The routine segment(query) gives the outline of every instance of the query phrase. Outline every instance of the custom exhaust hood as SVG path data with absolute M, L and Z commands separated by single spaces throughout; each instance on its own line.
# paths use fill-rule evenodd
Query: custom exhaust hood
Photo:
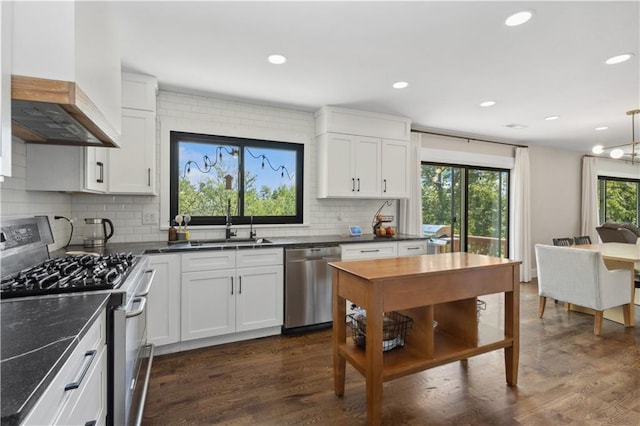
M 12 75 L 12 129 L 13 135 L 30 143 L 36 143 L 60 145 L 114 147 L 118 147 L 120 135 L 109 123 L 101 112 L 78 86 L 73 82 Z

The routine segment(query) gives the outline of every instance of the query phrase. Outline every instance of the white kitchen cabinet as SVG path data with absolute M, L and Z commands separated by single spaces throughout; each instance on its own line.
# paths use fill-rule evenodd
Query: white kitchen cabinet
M 156 195 L 156 117 L 154 112 L 122 108 L 122 132 L 119 149 L 109 149 L 108 154 L 109 175 L 108 192 L 116 194 L 141 194 Z
M 217 270 L 182 273 L 181 312 L 181 340 L 184 341 L 221 335 L 235 332 L 236 302 L 235 295 L 237 291 L 235 279 L 235 269 L 227 269 L 225 270 Z
M 129 73 L 122 73 L 122 108 L 156 112 L 156 106 L 158 86 L 156 78 L 152 76 Z
M 181 327 L 181 340 L 186 341 L 282 325 L 283 321 L 283 256 L 281 248 L 210 251 L 182 254 Z
M 24 420 L 23 425 L 51 425 L 86 424 L 93 422 L 98 425 L 104 425 L 106 421 L 107 393 L 106 313 L 104 309 L 99 316 L 78 344 L 33 408 Z M 65 390 L 65 386 L 78 380 L 85 368 L 86 373 L 80 382 L 78 388 Z
M 404 198 L 408 197 L 409 177 L 407 164 L 409 160 L 409 142 L 390 140 L 371 137 L 329 133 L 318 136 L 318 198 Z
M 235 301 L 236 331 L 245 331 L 283 325 L 283 265 L 250 268 L 237 268 L 237 275 L 238 288 Z
M 61 146 L 56 146 L 36 144 L 26 144 L 26 190 L 105 193 L 107 189 L 107 159 L 106 148 Z
M 410 256 L 427 254 L 427 240 L 412 240 L 408 241 L 398 241 L 398 256 Z
M 380 153 L 381 140 L 377 138 L 332 133 L 321 135 L 318 139 L 318 162 L 319 170 L 318 197 L 322 198 L 329 197 L 336 197 L 379 198 L 381 186 L 380 173 Z
M 381 175 L 382 185 L 381 192 L 383 198 L 409 198 L 409 169 L 408 165 L 410 158 L 409 150 L 410 146 L 409 142 L 403 141 L 383 139 L 381 145 Z
M 407 118 L 346 109 L 337 107 L 324 107 L 315 113 L 317 143 L 318 185 L 318 198 L 408 198 L 409 178 L 407 165 L 409 161 L 409 146 L 411 121 Z
M 181 282 L 180 254 L 149 255 L 149 268 L 155 270 L 155 276 L 147 300 L 147 324 L 148 330 L 147 334 L 148 342 L 160 346 L 180 342 Z
M 352 260 L 359 260 L 381 258 L 396 257 L 398 254 L 398 244 L 394 241 L 387 242 L 375 242 L 369 243 L 347 244 L 341 245 L 341 258 L 343 261 Z
M 150 76 L 127 73 L 122 73 L 122 108 L 121 113 L 122 131 L 119 149 L 109 150 L 109 179 L 108 192 L 119 194 L 133 194 L 156 195 L 156 110 L 157 78 Z

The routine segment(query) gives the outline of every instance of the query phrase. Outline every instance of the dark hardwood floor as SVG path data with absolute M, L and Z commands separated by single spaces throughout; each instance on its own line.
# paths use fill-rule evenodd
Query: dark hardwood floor
M 593 316 L 565 311 L 562 304 L 548 303 L 543 320 L 537 317 L 537 288 L 534 282 L 521 285 L 521 334 L 519 380 L 517 387 L 511 388 L 505 382 L 503 351 L 496 351 L 385 383 L 383 399 L 383 424 L 388 425 L 640 425 L 640 327 L 628 328 L 605 319 L 600 337 L 593 336 Z M 155 357 L 143 425 L 170 424 L 353 425 L 366 424 L 365 379 L 348 363 L 345 395 L 337 398 L 333 390 L 331 343 L 331 330 L 326 330 L 293 336 L 278 336 Z M 496 323 L 503 314 L 502 297 L 493 295 L 481 298 L 487 302 L 487 309 L 480 312 L 481 321 Z M 640 324 L 640 309 L 636 306 L 636 325 Z

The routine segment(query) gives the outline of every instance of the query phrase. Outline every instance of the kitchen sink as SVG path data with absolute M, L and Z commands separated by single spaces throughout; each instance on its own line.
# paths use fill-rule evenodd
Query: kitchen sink
M 190 245 L 195 247 L 204 246 L 210 246 L 219 245 L 223 246 L 246 245 L 256 245 L 261 244 L 270 243 L 270 241 L 266 239 L 262 238 L 248 238 L 244 239 L 240 238 L 232 238 L 230 239 L 205 239 L 191 240 Z

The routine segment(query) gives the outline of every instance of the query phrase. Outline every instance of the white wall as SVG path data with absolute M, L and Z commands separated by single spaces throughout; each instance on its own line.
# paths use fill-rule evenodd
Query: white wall
M 4 182 L 0 183 L 0 218 L 11 218 L 40 215 L 48 215 L 54 237 L 55 243 L 49 246 L 50 250 L 54 250 L 66 244 L 69 237 L 70 227 L 66 221 L 53 219 L 56 215 L 70 218 L 71 212 L 71 195 L 53 192 L 31 191 L 26 191 L 26 144 L 21 140 L 13 137 L 12 158 L 12 177 L 5 177 Z
M 535 255 L 533 247 L 538 243 L 543 244 L 552 244 L 552 239 L 559 237 L 572 237 L 580 235 L 581 223 L 581 171 L 583 154 L 544 147 L 530 147 L 531 191 L 531 210 L 532 260 L 533 276 L 535 276 Z

